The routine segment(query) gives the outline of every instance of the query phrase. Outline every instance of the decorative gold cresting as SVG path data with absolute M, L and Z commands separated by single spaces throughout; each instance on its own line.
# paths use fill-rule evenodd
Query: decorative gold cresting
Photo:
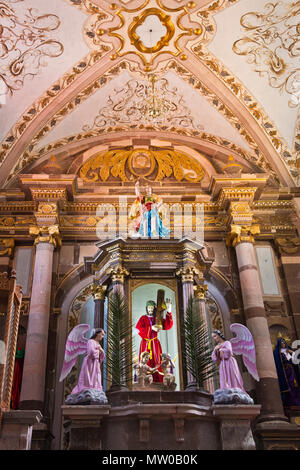
M 56 247 L 61 246 L 62 243 L 58 225 L 53 225 L 49 226 L 44 226 L 40 227 L 36 226 L 30 226 L 29 231 L 30 235 L 35 237 L 34 244 L 36 245 L 40 243 L 46 243 L 53 244 L 55 248 Z

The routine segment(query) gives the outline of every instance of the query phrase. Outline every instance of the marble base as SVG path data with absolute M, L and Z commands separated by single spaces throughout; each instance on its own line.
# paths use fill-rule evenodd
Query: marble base
M 76 394 L 72 394 L 68 395 L 65 401 L 66 406 L 67 405 L 106 405 L 108 402 L 107 398 L 105 394 L 102 390 L 88 389 Z
M 213 397 L 213 404 L 226 404 L 230 405 L 234 404 L 247 405 L 254 405 L 254 401 L 253 400 L 249 395 L 238 388 L 232 388 L 228 389 L 218 389 L 214 392 Z

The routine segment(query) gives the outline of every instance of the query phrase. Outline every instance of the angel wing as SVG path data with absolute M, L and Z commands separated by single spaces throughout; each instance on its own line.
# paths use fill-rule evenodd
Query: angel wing
M 230 326 L 230 330 L 237 336 L 229 340 L 231 341 L 233 353 L 238 355 L 242 355 L 243 361 L 247 369 L 256 381 L 259 381 L 259 378 L 256 366 L 256 360 L 255 347 L 252 335 L 248 328 L 241 324 L 235 323 Z
M 71 330 L 68 336 L 66 343 L 65 355 L 60 378 L 59 381 L 62 382 L 69 373 L 75 364 L 79 354 L 83 354 L 87 352 L 87 345 L 88 339 L 83 335 L 90 330 L 90 326 L 87 324 L 79 324 Z

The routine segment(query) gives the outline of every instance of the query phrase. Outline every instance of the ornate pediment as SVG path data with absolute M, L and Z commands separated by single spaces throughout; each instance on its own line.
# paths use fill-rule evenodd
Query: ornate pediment
M 179 182 L 185 180 L 189 182 L 200 182 L 205 173 L 204 170 L 198 162 L 181 152 L 173 150 L 164 149 L 152 150 L 144 148 L 134 149 L 122 149 L 118 149 L 101 152 L 82 165 L 79 171 L 79 176 L 86 182 L 95 182 L 106 181 L 112 178 L 117 178 L 124 182 L 144 178 L 150 181 L 161 181 L 166 178 L 172 178 Z

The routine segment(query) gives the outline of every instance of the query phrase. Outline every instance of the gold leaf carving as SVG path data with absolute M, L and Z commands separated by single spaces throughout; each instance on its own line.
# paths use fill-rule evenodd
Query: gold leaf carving
M 130 174 L 137 178 L 141 176 L 145 178 L 149 176 L 149 179 L 153 181 L 160 181 L 167 177 L 173 176 L 178 182 L 184 179 L 190 182 L 198 182 L 204 177 L 204 171 L 200 164 L 184 154 L 173 150 L 150 150 L 142 148 L 143 149 L 127 150 L 121 149 L 103 152 L 87 161 L 79 170 L 79 175 L 85 182 L 107 181 L 110 174 L 115 178 L 119 178 L 123 181 L 129 181 L 128 175 Z

